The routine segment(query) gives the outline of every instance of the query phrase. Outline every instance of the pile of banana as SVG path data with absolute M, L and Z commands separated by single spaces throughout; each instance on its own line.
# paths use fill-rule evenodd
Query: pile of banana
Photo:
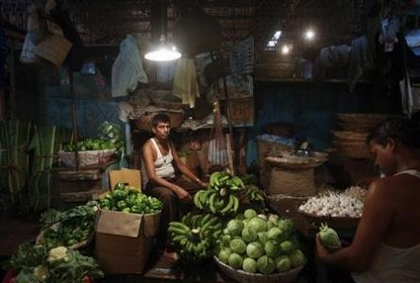
M 250 185 L 245 185 L 245 192 L 251 202 L 265 202 L 265 199 L 264 195 L 261 190 L 257 186 L 253 184 L 248 184 Z
M 194 196 L 194 203 L 197 208 L 214 214 L 223 215 L 231 215 L 237 213 L 239 208 L 239 194 L 244 191 L 245 186 L 241 178 L 224 171 L 218 171 L 211 174 L 208 188 L 197 192 Z
M 214 255 L 213 250 L 216 245 L 216 242 L 222 234 L 222 223 L 217 216 L 210 214 L 194 214 L 190 212 L 182 217 L 180 221 L 173 221 L 169 223 L 168 231 L 173 247 L 179 256 L 178 261 L 182 264 L 196 263 L 210 258 Z

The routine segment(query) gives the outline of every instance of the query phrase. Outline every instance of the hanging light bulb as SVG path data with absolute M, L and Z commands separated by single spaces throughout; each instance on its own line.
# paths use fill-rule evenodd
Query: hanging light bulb
M 161 35 L 161 38 L 159 46 L 154 50 L 145 54 L 145 58 L 148 60 L 155 61 L 170 61 L 178 59 L 181 57 L 181 53 L 177 51 L 175 46 L 170 46 L 165 43 L 164 35 Z
M 153 50 L 145 54 L 145 59 L 153 61 L 170 61 L 178 59 L 181 57 L 181 53 L 177 51 L 175 46 L 169 46 L 166 42 L 166 14 L 167 12 L 166 7 L 164 4 L 164 0 L 161 0 L 161 25 L 160 44 Z

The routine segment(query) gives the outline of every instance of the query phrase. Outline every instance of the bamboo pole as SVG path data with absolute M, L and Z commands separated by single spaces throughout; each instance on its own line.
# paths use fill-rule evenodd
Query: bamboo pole
M 78 143 L 77 119 L 76 112 L 76 95 L 74 89 L 74 82 L 73 73 L 71 69 L 72 68 L 68 68 L 70 84 L 70 88 L 71 100 L 72 106 L 71 104 L 72 114 L 72 124 L 74 136 L 75 150 L 75 170 L 78 171 L 79 169 L 79 158 L 77 145 Z

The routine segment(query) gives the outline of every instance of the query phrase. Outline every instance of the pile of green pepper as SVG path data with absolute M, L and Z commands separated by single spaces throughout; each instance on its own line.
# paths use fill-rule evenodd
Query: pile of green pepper
M 119 211 L 127 213 L 146 214 L 151 214 L 156 213 L 162 210 L 163 205 L 161 201 L 156 198 L 146 195 L 138 190 L 137 188 L 129 186 L 125 186 L 121 181 L 115 185 L 113 190 L 103 198 L 99 200 L 99 205 L 101 209 L 106 209 L 115 211 Z

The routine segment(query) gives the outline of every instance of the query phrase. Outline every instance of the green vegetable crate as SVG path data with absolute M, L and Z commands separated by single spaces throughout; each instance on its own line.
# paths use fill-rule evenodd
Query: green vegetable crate
M 97 259 L 107 274 L 126 274 L 143 273 L 154 243 L 154 239 L 159 227 L 160 219 L 160 212 L 152 214 L 137 214 L 101 209 L 97 215 L 95 227 L 95 251 Z

